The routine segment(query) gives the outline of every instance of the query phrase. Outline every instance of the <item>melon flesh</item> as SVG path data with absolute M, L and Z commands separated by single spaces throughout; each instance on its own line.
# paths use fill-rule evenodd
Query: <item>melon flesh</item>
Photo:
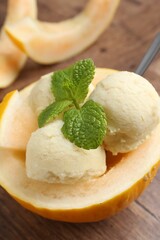
M 83 50 L 93 43 L 108 26 L 113 18 L 115 12 L 119 4 L 120 0 L 89 0 L 84 10 L 79 14 L 73 18 L 57 23 L 50 23 L 46 22 L 36 21 L 30 18 L 25 18 L 18 22 L 18 23 L 7 26 L 5 30 L 9 36 L 19 48 L 27 54 L 30 58 L 39 63 L 48 64 L 58 62 L 69 58 L 75 55 Z
M 8 1 L 7 10 L 7 14 L 4 25 L 3 26 L 0 35 L 0 84 L 0 88 L 4 88 L 11 84 L 13 82 L 24 65 L 27 59 L 26 55 L 11 41 L 4 31 L 5 26 L 9 24 L 14 23 L 17 21 L 22 19 L 27 16 L 34 18 L 35 18 L 37 14 L 36 1 L 34 0 L 26 0 L 24 5 L 24 0 L 10 0 Z
M 22 98 L 18 91 L 15 91 L 8 94 L 0 105 L 0 147 L 7 148 L 16 149 L 25 151 L 27 143 L 28 143 L 31 133 L 37 129 L 38 125 L 36 116 L 33 112 L 29 106 L 27 98 Z

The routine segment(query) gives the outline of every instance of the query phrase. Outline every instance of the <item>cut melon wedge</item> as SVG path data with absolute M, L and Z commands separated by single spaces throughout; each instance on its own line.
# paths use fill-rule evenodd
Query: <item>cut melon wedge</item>
M 36 0 L 26 0 L 24 5 L 24 0 L 9 0 L 8 5 L 7 12 L 7 16 L 4 24 L 1 31 L 0 38 L 0 88 L 4 88 L 11 84 L 16 78 L 19 72 L 22 68 L 24 65 L 26 61 L 26 56 L 8 37 L 4 31 L 5 26 L 9 24 L 14 23 L 18 21 L 27 16 L 34 18 L 37 16 Z
M 93 43 L 106 28 L 109 24 L 113 18 L 115 12 L 120 1 L 118 0 L 90 0 L 83 11 L 75 17 L 71 19 L 58 23 L 51 23 L 36 21 L 30 18 L 26 18 L 20 21 L 5 28 L 6 31 L 10 37 L 18 47 L 26 53 L 29 57 L 37 62 L 44 64 L 48 64 L 58 62 L 66 59 L 77 54 Z
M 27 178 L 25 168 L 25 153 L 23 152 L 0 148 L 0 184 L 16 201 L 26 208 L 44 217 L 57 220 L 69 222 L 89 222 L 98 221 L 107 217 L 110 217 L 129 205 L 129 203 L 136 199 L 152 180 L 156 173 L 160 164 L 160 125 L 154 131 L 149 139 L 136 150 L 125 154 L 120 154 L 113 157 L 111 153 L 107 152 L 107 160 L 108 171 L 102 176 L 96 179 L 80 182 L 73 185 L 51 184 L 40 182 Z M 111 73 L 111 70 L 100 69 L 96 69 L 96 75 L 94 82 L 96 83 L 105 77 L 106 75 Z M 21 95 L 27 96 L 27 90 L 22 90 Z M 27 88 L 29 93 L 33 86 L 33 85 Z

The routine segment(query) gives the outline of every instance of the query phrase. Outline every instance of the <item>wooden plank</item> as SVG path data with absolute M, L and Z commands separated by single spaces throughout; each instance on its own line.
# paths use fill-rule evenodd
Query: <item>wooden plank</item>
M 148 239 L 157 240 L 160 238 L 159 221 L 153 217 L 148 212 L 135 202 L 131 204 L 129 208 L 123 211 L 110 219 L 95 223 L 74 224 L 58 222 L 44 219 L 29 212 L 21 207 L 4 192 L 1 189 L 0 194 L 0 203 L 1 207 L 0 224 L 1 228 L 0 235 L 0 239 L 18 240 L 25 239 L 33 240 L 40 239 L 52 239 L 56 240 L 73 239 L 90 240 L 88 239 L 101 240 L 125 240 L 150 240 Z
M 160 221 L 160 192 L 159 190 L 160 182 L 158 178 L 159 176 L 160 178 L 160 172 L 159 172 L 154 180 L 151 184 L 145 191 L 145 192 L 136 202 L 149 213 L 150 213 L 150 215 L 154 217 L 159 221 Z
M 8 195 L 4 190 L 0 189 L 0 240 L 41 240 L 39 239 L 56 240 L 74 240 L 78 239 L 85 240 L 111 240 L 156 240 L 160 239 L 160 193 L 159 189 L 160 179 L 160 171 L 153 182 L 137 201 L 132 204 L 126 209 L 117 215 L 109 219 L 97 223 L 75 224 L 63 223 L 44 219 L 24 209 L 13 200 Z M 16 88 L 20 89 L 32 82 L 38 79 L 41 75 L 63 67 L 79 59 L 89 57 L 93 58 L 98 67 L 107 67 L 125 70 L 134 71 L 149 45 L 155 35 L 159 30 L 160 14 L 160 0 L 122 0 L 120 6 L 112 24 L 101 36 L 96 43 L 80 54 L 73 58 L 61 63 L 48 66 L 41 66 L 29 60 L 15 83 L 6 89 L 0 91 L 0 101 L 6 93 Z M 38 0 L 39 12 L 39 19 L 49 21 L 57 21 L 66 19 L 75 15 L 82 9 L 87 0 L 76 1 L 74 0 Z M 156 59 L 145 74 L 145 75 L 153 84 L 160 94 L 160 85 L 159 81 L 160 71 L 160 55 Z M 0 0 L 0 26 L 4 19 L 6 7 L 6 0 Z

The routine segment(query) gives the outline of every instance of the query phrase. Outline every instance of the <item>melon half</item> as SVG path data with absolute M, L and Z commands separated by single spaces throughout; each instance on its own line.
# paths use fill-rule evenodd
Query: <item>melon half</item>
M 44 217 L 56 220 L 71 222 L 89 222 L 98 221 L 111 216 L 129 205 L 132 201 L 136 199 L 152 180 L 156 173 L 160 164 L 160 125 L 153 132 L 151 137 L 136 150 L 128 153 L 115 156 L 113 156 L 109 151 L 106 158 L 108 169 L 104 175 L 96 179 L 93 179 L 89 181 L 82 181 L 73 185 L 68 184 L 50 184 L 37 181 L 27 178 L 25 168 L 25 151 L 20 150 L 10 147 L 10 149 L 0 147 L 0 184 L 16 201 L 26 208 Z M 96 74 L 93 83 L 95 84 L 113 72 L 113 70 L 103 69 L 96 69 Z M 21 100 L 23 101 L 32 89 L 33 85 L 20 92 Z M 3 105 L 3 112 L 4 114 L 4 105 L 7 110 L 8 106 L 9 105 L 1 103 L 0 108 L 1 109 Z M 18 118 L 20 122 L 24 115 L 22 115 Z M 1 110 L 1 120 L 3 115 Z M 9 133 L 9 129 L 7 132 L 9 139 Z M 20 134 L 17 138 L 21 139 Z

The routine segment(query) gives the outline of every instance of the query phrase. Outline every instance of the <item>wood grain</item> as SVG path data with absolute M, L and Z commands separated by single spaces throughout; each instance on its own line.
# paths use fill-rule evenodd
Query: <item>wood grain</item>
M 9 197 L 7 193 L 2 189 L 0 189 L 0 240 L 54 240 L 74 240 L 78 239 L 85 240 L 140 240 L 160 240 L 160 235 L 160 171 L 152 183 L 138 200 L 133 203 L 126 209 L 117 215 L 109 219 L 97 223 L 83 224 L 74 224 L 62 223 L 44 219 L 25 210 Z M 42 66 L 28 60 L 27 64 L 19 76 L 16 82 L 11 86 L 4 90 L 0 90 L 0 101 L 6 93 L 16 88 L 20 89 L 32 82 L 36 80 L 42 75 L 46 73 L 63 67 L 81 58 L 92 57 L 98 67 L 106 67 L 132 71 L 135 69 L 156 33 L 160 30 L 159 24 L 160 22 L 160 0 L 122 0 L 117 13 L 111 25 L 101 36 L 96 43 L 91 46 L 85 51 L 70 60 L 58 64 L 47 66 Z M 87 1 L 83 0 L 79 1 L 71 0 L 38 0 L 39 12 L 39 19 L 49 21 L 57 21 L 69 18 L 79 12 Z M 160 56 L 157 57 L 148 70 L 145 75 L 153 84 L 160 94 Z M 0 25 L 2 25 L 5 16 L 6 6 L 6 0 L 0 0 Z

